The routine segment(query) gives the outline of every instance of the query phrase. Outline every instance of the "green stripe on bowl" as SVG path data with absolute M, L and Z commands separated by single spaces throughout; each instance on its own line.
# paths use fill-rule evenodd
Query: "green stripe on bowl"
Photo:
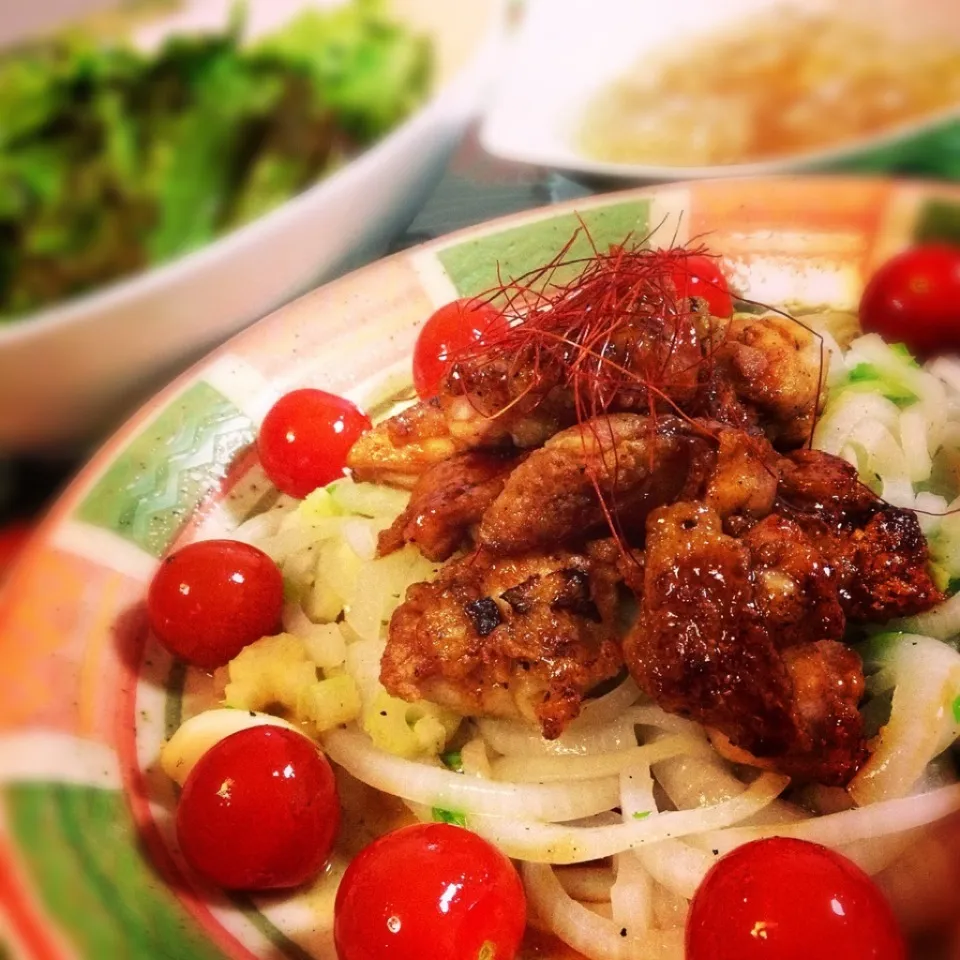
M 928 200 L 921 208 L 914 229 L 914 239 L 917 243 L 938 242 L 960 245 L 960 204 L 941 200 Z
M 213 945 L 142 858 L 129 813 L 120 792 L 91 787 L 61 784 L 32 783 L 8 785 L 3 794 L 11 831 L 45 908 L 82 957 L 97 960 L 122 957 L 128 960 L 156 960 L 161 957 L 182 960 L 223 960 L 224 954 Z
M 163 553 L 188 515 L 220 482 L 238 451 L 252 442 L 255 430 L 251 420 L 226 398 L 207 383 L 199 381 L 164 410 L 117 458 L 79 507 L 76 519 L 111 530 L 155 556 Z
M 467 241 L 441 250 L 437 255 L 444 269 L 461 296 L 473 296 L 490 290 L 500 283 L 518 278 L 544 265 L 559 253 L 583 221 L 597 247 L 604 251 L 612 244 L 621 243 L 632 233 L 637 240 L 646 237 L 649 231 L 650 200 L 637 200 L 583 211 L 579 214 L 566 213 Z M 571 260 L 589 256 L 592 250 L 588 237 L 581 232 L 566 258 Z M 553 277 L 558 284 L 571 279 L 581 270 L 577 265 L 559 269 Z

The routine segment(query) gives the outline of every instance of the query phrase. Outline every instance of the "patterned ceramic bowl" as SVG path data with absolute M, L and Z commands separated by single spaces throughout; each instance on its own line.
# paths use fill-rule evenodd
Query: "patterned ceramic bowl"
M 298 385 L 314 385 L 349 396 L 370 410 L 410 382 L 410 352 L 419 326 L 437 304 L 489 288 L 500 271 L 515 276 L 551 258 L 583 218 L 599 245 L 658 230 L 681 240 L 700 235 L 718 252 L 736 292 L 770 304 L 855 308 L 864 279 L 877 263 L 919 236 L 955 234 L 960 220 L 960 191 L 907 183 L 844 179 L 776 179 L 701 183 L 613 195 L 509 217 L 386 259 L 316 291 L 243 333 L 160 394 L 107 443 L 52 509 L 0 596 L 0 939 L 4 956 L 39 958 L 177 958 L 181 960 L 333 958 L 330 930 L 333 890 L 344 861 L 370 835 L 349 812 L 355 797 L 345 796 L 346 819 L 333 868 L 315 887 L 291 897 L 229 898 L 204 888 L 183 866 L 169 820 L 175 791 L 157 767 L 158 749 L 184 717 L 212 703 L 212 679 L 173 661 L 146 633 L 142 599 L 160 556 L 199 535 L 230 534 L 269 490 L 251 447 L 258 422 L 278 395 Z M 567 957 L 571 954 L 541 943 L 527 957 Z

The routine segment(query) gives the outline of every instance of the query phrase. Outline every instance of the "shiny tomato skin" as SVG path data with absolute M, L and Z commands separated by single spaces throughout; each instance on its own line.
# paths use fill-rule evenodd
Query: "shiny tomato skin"
M 312 742 L 298 732 L 274 726 L 256 726 L 228 736 L 202 756 L 186 780 L 177 808 L 176 823 L 177 836 L 183 856 L 196 872 L 218 886 L 234 890 L 270 890 L 299 886 L 317 875 L 329 857 L 340 823 L 340 808 L 334 776 L 329 763 Z
M 275 632 L 280 622 L 283 603 L 283 582 L 281 573 L 272 559 L 256 547 L 233 540 L 209 540 L 190 544 L 163 559 L 150 585 L 147 600 L 148 621 L 155 636 L 175 655 L 196 666 L 212 669 L 224 664 L 237 655 L 246 645 Z
M 290 392 L 279 399 L 267 414 L 260 429 L 257 446 L 261 464 L 274 485 L 283 492 L 300 499 L 317 489 L 345 475 L 348 453 L 359 436 L 371 427 L 371 420 L 349 400 L 318 389 L 304 388 Z
M 491 844 L 465 829 L 440 822 L 403 827 L 374 841 L 351 862 L 341 882 L 335 903 L 334 937 L 339 960 L 423 960 L 434 957 L 449 960 L 475 960 L 488 955 L 500 960 L 513 960 L 522 941 L 526 920 L 526 904 L 523 886 L 511 862 Z
M 507 326 L 502 314 L 490 304 L 468 298 L 463 298 L 442 306 L 431 315 L 421 329 L 414 348 L 413 359 L 413 376 L 415 389 L 421 399 L 429 399 L 437 394 L 448 371 L 451 358 L 459 351 L 482 342 L 486 336 L 505 330 Z
M 706 876 L 692 902 L 686 930 L 686 960 L 810 960 L 814 958 L 842 958 L 846 960 L 906 960 L 906 948 L 890 906 L 874 882 L 849 860 L 819 845 L 788 838 L 770 838 L 743 845 L 716 863 Z
M 960 351 L 960 247 L 939 243 L 927 243 L 905 250 L 884 263 L 868 281 L 860 302 L 860 320 L 863 331 L 878 333 L 889 342 L 902 342 L 915 354 L 924 358 L 940 352 Z
M 703 255 L 681 256 L 672 271 L 671 277 L 679 298 L 700 297 L 707 301 L 711 315 L 718 317 L 730 317 L 733 313 L 733 304 L 727 282 L 716 260 Z

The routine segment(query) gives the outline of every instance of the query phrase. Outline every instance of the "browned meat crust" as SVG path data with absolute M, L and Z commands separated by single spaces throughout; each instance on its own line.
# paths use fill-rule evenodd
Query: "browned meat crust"
M 347 462 L 358 478 L 409 487 L 426 468 L 460 451 L 496 448 L 532 449 L 541 446 L 556 434 L 596 415 L 633 412 L 676 414 L 707 418 L 736 428 L 768 436 L 779 447 L 797 446 L 808 438 L 818 402 L 821 360 L 818 341 L 800 325 L 781 317 L 753 317 L 721 322 L 696 309 L 661 316 L 639 302 L 634 313 L 600 344 L 579 344 L 576 331 L 557 330 L 554 347 L 531 346 L 510 357 L 487 355 L 462 359 L 453 369 L 437 398 L 414 405 L 366 434 L 355 446 Z M 586 364 L 592 371 L 586 398 L 579 388 Z
M 782 519 L 756 533 L 752 542 L 724 535 L 719 515 L 704 505 L 684 503 L 656 510 L 648 521 L 644 591 L 640 617 L 623 644 L 626 662 L 637 682 L 666 709 L 719 729 L 737 746 L 759 757 L 774 757 L 778 770 L 828 783 L 846 783 L 866 756 L 858 706 L 864 686 L 858 656 L 833 638 L 844 623 L 835 596 L 817 580 L 818 560 L 799 528 Z M 776 537 L 789 546 L 771 548 Z
M 698 491 L 714 462 L 714 444 L 677 418 L 665 416 L 654 419 L 636 414 L 618 414 L 594 419 L 555 435 L 511 474 L 502 491 L 485 514 L 479 530 L 479 542 L 495 554 L 516 554 L 585 539 L 600 532 L 607 520 L 604 505 L 628 534 L 641 532 L 647 515 L 653 508 Z
M 358 481 L 379 482 L 405 488 L 412 487 L 422 472 L 456 454 L 460 448 L 450 434 L 446 419 L 437 400 L 432 400 L 414 405 L 363 434 L 354 444 L 348 456 L 347 464 Z
M 715 468 L 708 481 L 703 499 L 726 520 L 733 518 L 762 518 L 771 512 L 776 496 L 779 477 L 778 457 L 764 437 L 749 434 L 733 429 L 722 429 L 719 434 Z
M 616 632 L 616 578 L 598 557 L 563 551 L 500 561 L 482 553 L 449 562 L 435 582 L 413 585 L 391 620 L 387 647 L 381 663 L 381 681 L 390 693 L 410 701 L 425 698 L 465 714 L 525 718 L 538 724 L 544 737 L 554 738 L 578 715 L 583 698 L 598 684 L 617 675 L 623 664 Z
M 717 374 L 730 385 L 738 401 L 759 424 L 769 439 L 779 446 L 788 448 L 805 443 L 811 435 L 817 410 L 821 376 L 821 342 L 797 321 L 786 317 L 774 316 L 736 318 L 720 325 L 721 341 L 715 352 Z
M 882 622 L 923 612 L 944 599 L 930 577 L 928 546 L 914 514 L 885 504 L 858 480 L 855 469 L 845 461 L 815 450 L 796 451 L 781 462 L 781 475 L 776 510 L 795 521 L 813 541 L 838 578 L 841 603 L 848 618 L 862 622 Z
M 710 727 L 731 753 L 801 778 L 843 785 L 867 755 L 858 706 L 864 683 L 859 657 L 842 642 L 847 622 L 880 622 L 921 612 L 943 599 L 929 576 L 927 546 L 914 514 L 888 506 L 859 482 L 854 469 L 838 458 L 796 447 L 808 441 L 816 416 L 822 375 L 820 341 L 799 324 L 779 316 L 710 319 L 698 303 L 669 311 L 627 298 L 626 314 L 594 343 L 578 342 L 576 329 L 563 327 L 565 304 L 543 318 L 547 334 L 508 355 L 466 357 L 453 368 L 437 399 L 415 405 L 360 439 L 348 462 L 357 477 L 414 488 L 408 509 L 380 539 L 381 555 L 413 542 L 432 560 L 444 560 L 472 539 L 478 552 L 444 566 L 437 581 L 413 586 L 391 621 L 381 680 L 390 692 L 409 700 L 425 697 L 467 714 L 522 717 L 537 723 L 545 737 L 556 737 L 575 716 L 588 692 L 627 664 L 640 685 L 667 710 L 690 716 Z M 624 641 L 618 629 L 618 593 L 634 594 L 641 613 Z M 585 363 L 593 365 L 587 400 L 578 392 Z M 593 540 L 612 531 L 617 539 Z
M 378 552 L 382 556 L 401 548 L 406 543 L 415 543 L 426 557 L 435 561 L 445 561 L 460 547 L 471 528 L 480 522 L 486 510 L 501 492 L 510 473 L 518 462 L 518 458 L 478 452 L 472 452 L 454 456 L 427 469 L 414 486 L 408 506 L 391 527 L 379 534 Z

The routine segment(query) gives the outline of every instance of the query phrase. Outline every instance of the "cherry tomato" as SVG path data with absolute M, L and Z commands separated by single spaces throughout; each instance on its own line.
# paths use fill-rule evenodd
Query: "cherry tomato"
M 340 824 L 340 806 L 331 765 L 310 740 L 295 731 L 274 726 L 258 726 L 239 731 L 223 739 L 200 758 L 184 784 L 176 815 L 177 837 L 185 859 L 201 875 L 223 888 L 239 890 L 267 890 L 298 886 L 314 877 L 327 861 Z
M 492 845 L 464 828 L 440 823 L 412 825 L 383 836 L 364 849 L 349 865 L 340 884 L 335 904 L 334 937 L 339 960 L 421 960 L 428 957 L 463 960 L 494 957 L 498 960 L 513 960 L 520 945 L 526 921 L 526 903 L 522 884 L 511 862 Z
M 506 330 L 506 323 L 501 313 L 490 304 L 465 298 L 446 304 L 433 313 L 421 329 L 413 352 L 413 377 L 416 390 L 421 399 L 427 399 L 437 394 L 449 367 L 450 359 L 458 351 L 483 341 L 484 337 L 498 330 Z
M 731 317 L 733 312 L 733 305 L 726 279 L 723 275 L 716 260 L 702 255 L 691 255 L 678 258 L 671 276 L 679 298 L 700 297 L 707 301 L 711 315 L 719 317 Z
M 905 946 L 889 904 L 870 878 L 847 859 L 819 845 L 788 838 L 772 838 L 743 845 L 716 863 L 704 880 L 693 899 L 687 925 L 687 960 L 810 960 L 814 958 L 844 958 L 848 960 L 905 960 Z
M 887 340 L 903 342 L 917 355 L 926 356 L 940 352 L 960 350 L 960 247 L 937 243 L 918 245 L 895 256 L 880 267 L 867 284 L 860 303 L 860 320 L 864 331 L 878 333 Z
M 348 453 L 359 436 L 371 427 L 371 420 L 347 399 L 316 389 L 306 388 L 293 391 L 280 398 L 267 414 L 261 427 L 257 445 L 262 466 L 276 487 L 291 496 L 300 498 L 344 475 Z
M 210 540 L 191 544 L 165 558 L 152 581 L 147 598 L 148 619 L 154 634 L 175 655 L 195 665 L 209 669 L 225 664 L 250 643 L 274 632 L 280 621 L 283 602 L 283 577 L 273 560 L 257 548 L 241 542 L 228 540 Z

